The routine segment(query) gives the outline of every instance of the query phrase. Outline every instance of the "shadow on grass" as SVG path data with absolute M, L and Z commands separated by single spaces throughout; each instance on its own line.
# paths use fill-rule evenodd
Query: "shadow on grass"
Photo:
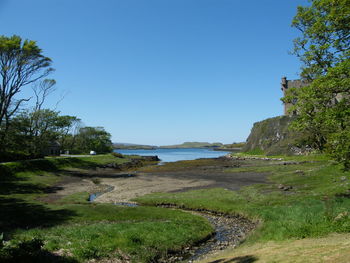
M 32 240 L 20 242 L 17 246 L 11 247 L 0 247 L 0 262 L 5 263 L 16 263 L 20 262 L 31 263 L 45 263 L 49 262 L 56 263 L 78 263 L 78 261 L 74 259 L 65 256 L 52 253 L 42 248 L 44 244 L 42 240 L 36 239 L 32 239 Z
M 1 213 L 0 222 L 0 226 L 1 232 L 3 231 L 7 238 L 11 233 L 17 229 L 28 229 L 38 227 L 50 227 L 56 225 L 61 224 L 77 214 L 73 211 L 65 209 L 54 210 L 47 207 L 43 205 L 37 204 L 29 203 L 23 200 L 15 198 L 8 198 L 0 197 L 0 209 Z
M 48 187 L 35 184 L 17 182 L 11 181 L 0 182 L 0 195 L 24 194 L 39 194 L 46 193 L 46 194 L 50 193 L 54 193 L 58 191 L 63 189 L 62 187 L 58 186 L 52 186 Z
M 248 256 L 234 257 L 236 258 L 226 259 L 221 259 L 209 262 L 212 263 L 252 263 L 258 260 L 258 258 L 254 256 L 250 255 L 246 255 Z
M 128 178 L 137 177 L 138 175 L 131 172 L 129 173 L 125 173 L 121 174 L 120 172 L 122 172 L 120 170 L 110 169 L 106 168 L 108 169 L 101 169 L 93 171 L 64 171 L 64 174 L 67 175 L 74 177 L 85 178 Z
M 83 160 L 78 158 L 58 158 L 56 159 L 38 159 L 21 161 L 10 163 L 0 164 L 0 172 L 2 179 L 0 180 L 9 179 L 14 179 L 16 173 L 25 171 L 29 172 L 42 171 L 57 171 L 64 167 L 69 167 L 90 168 L 94 168 L 99 165 L 92 161 Z

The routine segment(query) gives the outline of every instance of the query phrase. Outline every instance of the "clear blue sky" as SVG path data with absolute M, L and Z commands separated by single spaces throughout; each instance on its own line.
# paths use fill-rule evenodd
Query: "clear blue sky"
M 300 33 L 290 25 L 298 5 L 308 5 L 305 0 L 104 0 L 0 0 L 0 34 L 9 36 L 15 34 L 27 39 L 36 40 L 46 56 L 52 58 L 55 72 L 51 77 L 56 79 L 58 91 L 49 99 L 49 104 L 57 100 L 62 92 L 68 92 L 58 109 L 64 114 L 79 116 L 87 126 L 102 126 L 113 135 L 113 142 L 126 142 L 159 145 L 180 143 L 186 141 L 217 141 L 227 143 L 242 141 L 246 139 L 254 122 L 282 114 L 280 79 L 285 75 L 290 79 L 298 78 L 300 64 L 297 58 L 288 54 L 292 47 L 292 40 Z

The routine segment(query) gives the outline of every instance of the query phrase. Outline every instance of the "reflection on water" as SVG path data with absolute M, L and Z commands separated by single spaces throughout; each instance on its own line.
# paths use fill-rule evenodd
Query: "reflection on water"
M 173 162 L 183 160 L 193 160 L 201 158 L 216 158 L 227 154 L 230 152 L 220 151 L 215 151 L 209 148 L 188 148 L 184 149 L 154 149 L 150 150 L 136 149 L 129 150 L 121 149 L 117 149 L 113 151 L 126 155 L 135 155 L 152 156 L 156 155 L 160 158 L 162 162 Z

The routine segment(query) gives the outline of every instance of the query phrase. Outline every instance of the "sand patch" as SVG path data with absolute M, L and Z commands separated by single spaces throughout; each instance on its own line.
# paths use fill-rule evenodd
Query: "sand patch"
M 145 174 L 138 174 L 132 177 L 114 178 L 101 178 L 101 183 L 109 185 L 114 186 L 114 190 L 110 192 L 104 194 L 95 199 L 95 202 L 100 203 L 105 203 L 128 202 L 132 199 L 137 197 L 156 192 L 170 192 L 180 190 L 195 188 L 209 186 L 215 182 L 212 180 L 197 180 L 180 178 L 178 179 L 171 177 L 162 176 Z

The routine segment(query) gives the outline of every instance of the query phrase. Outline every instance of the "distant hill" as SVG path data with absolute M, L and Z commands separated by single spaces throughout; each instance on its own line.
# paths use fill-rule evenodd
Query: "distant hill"
M 128 143 L 113 143 L 113 148 L 116 149 L 143 149 L 150 150 L 158 148 L 156 147 L 158 146 L 147 145 L 143 145 Z
M 161 146 L 158 148 L 212 148 L 221 147 L 224 145 L 221 143 L 217 142 L 213 143 L 203 142 L 184 142 L 184 143 L 176 145 Z
M 160 148 L 166 149 L 173 148 L 214 148 L 218 149 L 224 147 L 225 147 L 225 145 L 219 142 L 210 143 L 206 142 L 184 142 L 184 143 L 176 145 L 157 146 L 149 145 L 143 145 L 128 143 L 113 143 L 113 148 L 116 149 L 148 149 L 150 150 Z
M 222 146 L 218 148 L 215 148 L 215 150 L 230 151 L 237 152 L 241 151 L 244 146 L 245 146 L 246 142 L 235 142 L 231 144 L 225 144 Z

